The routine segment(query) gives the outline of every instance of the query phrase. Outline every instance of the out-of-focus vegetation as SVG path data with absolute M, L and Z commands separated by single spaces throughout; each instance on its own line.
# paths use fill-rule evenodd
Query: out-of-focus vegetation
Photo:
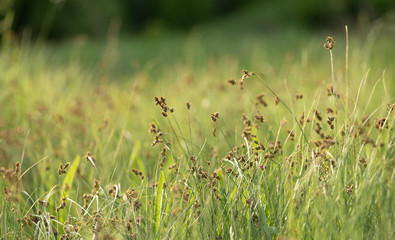
M 2 0 L 3 4 L 13 11 L 14 15 L 13 30 L 20 33 L 25 29 L 29 29 L 35 34 L 48 34 L 52 39 L 84 33 L 93 36 L 102 36 L 106 34 L 110 23 L 113 18 L 122 21 L 122 32 L 133 33 L 137 30 L 145 30 L 154 28 L 181 29 L 189 28 L 195 25 L 218 19 L 242 9 L 253 9 L 260 12 L 263 19 L 267 19 L 265 15 L 269 14 L 274 21 L 298 23 L 300 26 L 321 27 L 354 22 L 361 18 L 366 18 L 371 21 L 394 11 L 394 1 L 390 0 L 365 1 L 351 0 L 316 1 L 312 0 L 289 1 L 285 0 L 266 0 L 262 1 L 252 0 L 192 0 L 188 1 L 178 0 L 116 0 L 112 1 L 102 0 L 37 0 L 33 1 L 21 0 Z

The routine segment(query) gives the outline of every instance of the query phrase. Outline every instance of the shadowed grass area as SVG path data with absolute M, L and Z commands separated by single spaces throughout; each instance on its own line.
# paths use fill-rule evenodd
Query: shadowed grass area
M 270 35 L 264 33 L 223 35 L 211 30 L 197 29 L 188 35 L 126 38 L 118 39 L 111 35 L 105 44 L 79 38 L 71 45 L 51 45 L 40 49 L 27 45 L 3 49 L 0 55 L 0 107 L 0 154 L 2 179 L 0 237 L 5 238 L 14 236 L 45 239 L 60 238 L 142 238 L 275 239 L 281 238 L 300 239 L 359 239 L 364 238 L 391 239 L 394 235 L 394 114 L 394 59 L 391 27 L 376 25 L 368 35 L 350 35 L 348 67 L 346 72 L 346 37 L 342 31 L 334 35 L 333 62 L 333 83 L 329 51 L 323 48 L 326 35 L 292 31 Z

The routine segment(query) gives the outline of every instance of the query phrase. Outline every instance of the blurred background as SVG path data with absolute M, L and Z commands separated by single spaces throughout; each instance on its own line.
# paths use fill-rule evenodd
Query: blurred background
M 312 30 L 342 26 L 346 24 L 361 28 L 368 23 L 394 14 L 395 1 L 391 0 L 330 0 L 326 1 L 306 0 L 290 1 L 282 0 L 147 0 L 20 0 L 0 0 L 0 6 L 1 34 L 11 30 L 15 36 L 21 36 L 24 31 L 28 31 L 33 39 L 40 37 L 51 40 L 56 40 L 83 34 L 90 37 L 97 38 L 106 36 L 111 25 L 119 26 L 120 33 L 128 35 L 139 33 L 156 33 L 164 31 L 185 31 L 197 26 L 204 26 L 212 22 L 217 22 L 237 16 L 229 26 L 230 30 L 235 30 L 239 28 L 256 31 L 274 30 L 278 28 L 295 27 L 306 28 Z M 219 28 L 226 30 L 226 26 Z

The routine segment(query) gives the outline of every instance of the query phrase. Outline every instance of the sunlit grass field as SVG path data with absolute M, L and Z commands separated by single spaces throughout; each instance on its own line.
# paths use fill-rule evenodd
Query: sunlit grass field
M 394 131 L 395 55 L 393 26 L 376 23 L 366 31 L 346 33 L 342 28 L 334 32 L 313 33 L 293 30 L 278 30 L 272 34 L 261 32 L 245 32 L 224 34 L 198 28 L 186 35 L 150 33 L 144 36 L 121 38 L 111 34 L 104 42 L 95 42 L 81 35 L 68 43 L 40 45 L 25 41 L 2 49 L 0 55 L 0 185 L 0 239 L 327 239 L 393 239 L 395 235 L 395 170 Z M 330 50 L 323 48 L 327 36 L 332 36 L 336 45 Z

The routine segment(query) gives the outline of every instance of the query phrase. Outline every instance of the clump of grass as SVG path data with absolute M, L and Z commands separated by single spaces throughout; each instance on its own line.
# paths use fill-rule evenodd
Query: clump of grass
M 0 153 L 6 160 L 0 172 L 3 177 L 1 199 L 1 217 L 0 237 L 16 236 L 43 239 L 72 239 L 76 238 L 113 239 L 155 238 L 184 239 L 206 238 L 211 239 L 235 239 L 246 238 L 261 239 L 294 238 L 298 239 L 367 238 L 391 239 L 393 235 L 394 169 L 393 96 L 387 96 L 369 112 L 357 104 L 359 96 L 364 94 L 365 77 L 354 100 L 341 93 L 342 87 L 334 84 L 333 39 L 328 37 L 325 46 L 330 50 L 332 83 L 325 97 L 320 88 L 315 96 L 305 89 L 294 89 L 295 94 L 278 91 L 264 75 L 243 70 L 237 89 L 235 80 L 224 81 L 216 90 L 214 82 L 208 82 L 209 89 L 202 83 L 204 91 L 189 95 L 186 103 L 176 93 L 137 102 L 116 85 L 104 84 L 85 95 L 71 96 L 65 91 L 65 98 L 74 104 L 54 101 L 60 106 L 51 107 L 50 100 L 34 104 L 18 98 L 17 105 L 22 108 L 15 111 L 10 107 L 4 110 L 11 116 L 23 115 L 28 118 L 30 142 L 22 133 L 24 127 L 8 127 L 0 132 L 1 139 L 14 148 L 23 147 L 22 160 L 14 162 L 18 155 L 2 146 Z M 9 80 L 10 94 L 1 93 L 1 99 L 16 99 L 18 91 L 29 91 L 29 83 Z M 131 129 L 148 112 L 154 118 L 138 136 Z M 349 114 L 343 105 L 353 101 L 356 110 Z M 14 124 L 11 117 L 0 117 L 0 125 L 4 120 L 7 126 Z M 206 99 L 209 90 L 216 94 L 215 104 Z M 211 77 L 214 71 L 228 71 L 227 67 L 223 69 L 211 69 L 207 76 Z M 275 101 L 269 101 L 264 91 L 270 91 Z M 79 155 L 89 150 L 86 154 L 81 162 Z M 372 90 L 367 105 L 374 99 Z M 81 89 L 79 84 L 69 89 Z M 45 131 L 43 123 L 51 130 Z M 41 84 L 39 88 L 44 89 L 46 84 Z M 43 150 L 48 157 L 42 158 Z

